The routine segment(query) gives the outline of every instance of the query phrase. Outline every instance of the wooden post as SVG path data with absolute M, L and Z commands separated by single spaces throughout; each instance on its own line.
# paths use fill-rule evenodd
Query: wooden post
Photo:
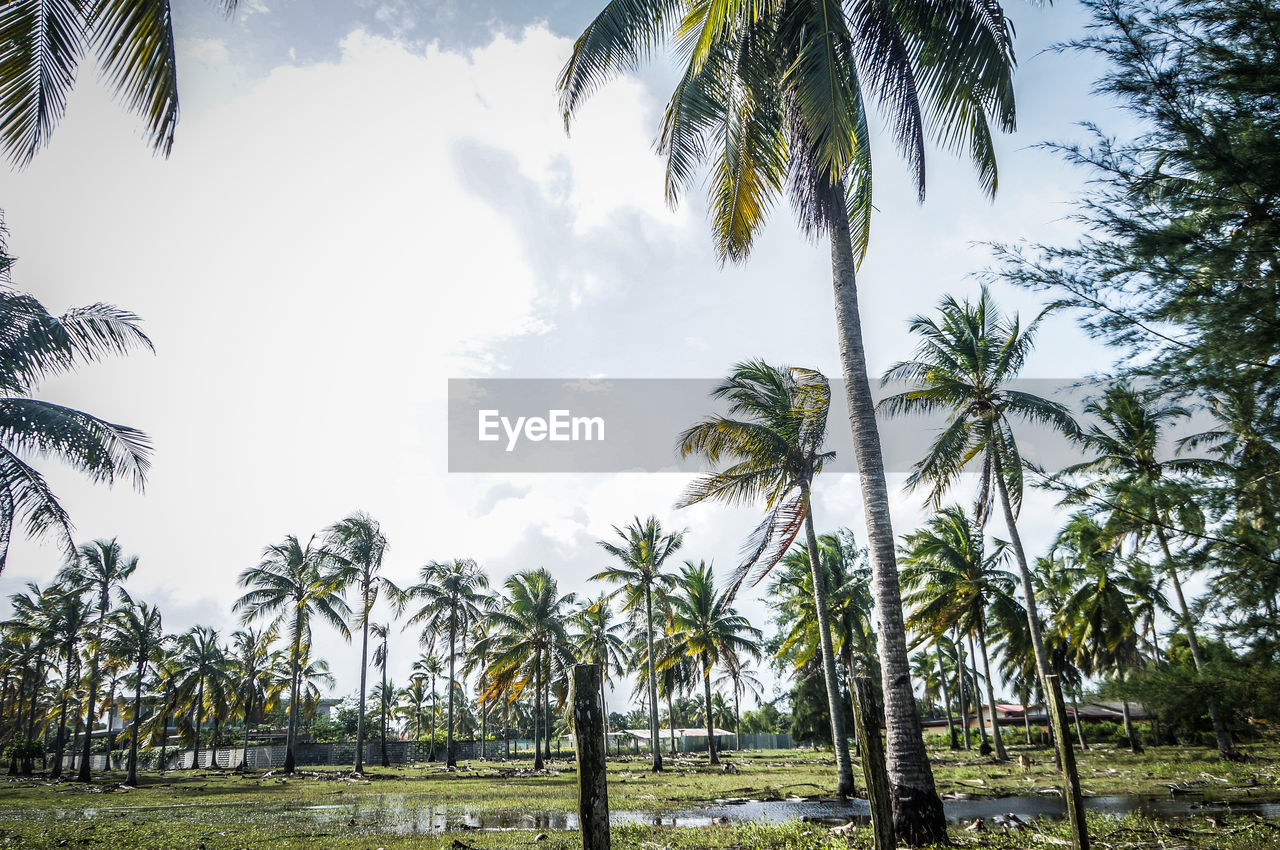
M 573 714 L 576 745 L 579 796 L 578 811 L 583 850 L 610 850 L 610 839 L 603 707 L 601 690 L 602 674 L 598 664 L 575 664 L 573 670 Z
M 853 677 L 854 692 L 853 697 L 854 720 L 857 738 L 861 745 L 862 762 L 873 831 L 873 845 L 876 850 L 893 850 L 896 846 L 889 779 L 886 766 L 886 758 L 881 732 L 881 723 L 873 685 L 870 677 Z
M 1055 739 L 1055 749 L 1060 755 L 1065 783 L 1064 795 L 1067 808 L 1073 850 L 1089 850 L 1090 845 L 1083 799 L 1073 746 L 1068 736 L 1066 714 L 1059 676 L 1051 673 L 1048 678 L 1048 710 L 1053 721 L 1051 725 Z

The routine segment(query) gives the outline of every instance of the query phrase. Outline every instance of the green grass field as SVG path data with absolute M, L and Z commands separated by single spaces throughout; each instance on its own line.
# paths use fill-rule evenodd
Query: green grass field
M 243 776 L 223 771 L 179 771 L 162 777 L 146 774 L 139 789 L 122 789 L 119 775 L 108 775 L 89 785 L 13 779 L 0 786 L 0 847 L 201 848 L 332 847 L 370 850 L 414 847 L 487 850 L 532 845 L 534 837 L 545 829 L 544 850 L 565 850 L 578 845 L 575 833 L 523 821 L 520 816 L 571 812 L 576 805 L 576 778 L 571 761 L 553 761 L 549 771 L 534 775 L 526 763 L 470 763 L 451 773 L 435 766 L 372 768 L 365 779 L 353 779 L 336 768 L 306 770 L 294 777 L 260 773 Z M 833 764 L 828 753 L 797 750 L 727 755 L 737 772 L 727 772 L 695 758 L 676 759 L 660 776 L 648 772 L 644 758 L 624 758 L 610 763 L 610 801 L 613 812 L 671 812 L 726 798 L 781 799 L 830 795 Z M 1169 785 L 1195 782 L 1195 794 L 1214 800 L 1280 800 L 1280 749 L 1259 749 L 1247 763 L 1221 763 L 1208 751 L 1155 748 L 1138 757 L 1126 751 L 1095 749 L 1083 755 L 1081 768 L 1087 793 L 1169 795 Z M 617 829 L 618 846 L 656 850 L 747 847 L 810 848 L 866 844 L 865 829 L 841 837 L 814 823 L 677 828 L 630 825 Z M 1195 816 L 1179 824 L 1098 818 L 1095 833 L 1115 835 L 1114 847 L 1210 847 L 1243 848 L 1280 846 L 1280 825 L 1242 816 L 1216 826 Z M 1026 795 L 1054 786 L 1052 755 L 1039 749 L 1026 773 L 1015 760 L 1001 764 L 937 750 L 935 769 L 941 793 L 977 796 Z M 956 841 L 984 846 L 1028 846 L 1031 834 L 971 833 L 957 827 Z M 467 816 L 512 827 L 494 831 L 463 828 Z M 1052 846 L 1060 826 L 1044 823 L 1043 846 Z

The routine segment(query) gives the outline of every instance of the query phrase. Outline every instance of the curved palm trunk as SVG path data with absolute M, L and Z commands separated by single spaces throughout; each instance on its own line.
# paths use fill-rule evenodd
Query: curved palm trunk
M 652 589 L 650 585 L 645 585 L 645 594 L 648 656 L 647 661 L 649 686 L 650 736 L 653 772 L 661 772 L 663 767 L 659 741 L 658 706 L 657 684 L 654 654 L 655 650 L 653 612 Z
M 447 702 L 446 759 L 446 767 L 456 767 L 456 759 L 454 751 L 454 701 L 456 660 L 455 651 L 456 627 L 456 607 L 451 611 L 450 620 L 449 645 L 449 690 Z
M 836 667 L 827 594 L 825 571 L 821 562 L 821 553 L 814 527 L 809 483 L 805 481 L 802 485 L 805 508 L 805 529 L 813 586 L 815 617 L 818 627 L 824 677 L 828 699 L 828 705 L 837 773 L 837 796 L 849 796 L 855 791 L 848 737 L 844 724 L 838 674 Z
M 1009 758 L 1004 744 L 996 712 L 996 707 L 993 684 L 984 629 L 979 627 L 977 638 L 983 664 L 989 708 L 988 715 L 992 728 L 992 736 L 994 740 L 995 754 L 997 760 L 1004 761 Z
M 364 765 L 366 696 L 367 682 L 367 653 L 369 622 L 369 613 L 366 609 L 362 629 L 360 679 L 357 726 L 357 737 L 355 755 L 354 772 L 362 774 Z
M 1054 739 L 1056 754 L 1064 778 L 1065 794 L 1074 850 L 1088 850 L 1089 843 L 1084 811 L 1083 796 L 1076 767 L 1075 753 L 1067 737 L 1065 707 L 1058 677 L 1051 675 L 1037 611 L 1033 582 L 1012 509 L 1003 472 L 1002 461 L 998 451 L 993 456 L 995 481 L 1020 576 L 1029 628 L 1038 672 L 1046 698 L 1047 715 Z
M 1177 570 L 1174 564 L 1164 527 L 1157 526 L 1157 536 L 1166 560 L 1167 570 L 1172 582 L 1182 621 L 1198 676 L 1204 676 L 1204 662 L 1202 653 Z M 1219 757 L 1226 759 L 1235 759 L 1239 756 L 1218 710 L 1216 698 L 1208 696 L 1207 707 L 1214 731 Z
M 539 736 L 540 724 L 545 722 L 545 717 L 540 718 L 541 712 L 539 703 L 542 684 L 542 669 L 541 648 L 537 648 L 535 652 L 534 664 L 535 668 L 534 696 L 533 701 L 533 730 L 534 770 L 542 770 L 545 765 L 542 748 L 540 744 Z
M 868 533 L 873 590 L 885 714 L 887 763 L 896 835 L 910 846 L 946 843 L 946 822 L 925 747 L 911 682 L 887 486 L 861 330 L 856 283 L 856 270 L 847 218 L 837 215 L 831 226 L 832 273 L 840 356 Z M 830 188 L 835 198 L 833 206 L 844 207 L 844 182 Z
M 137 666 L 137 683 L 135 691 L 133 730 L 127 769 L 127 776 L 124 784 L 130 786 L 137 786 L 137 764 L 138 740 L 141 729 L 141 714 L 142 710 L 141 695 L 145 660 L 140 660 Z
M 705 701 L 709 760 L 710 764 L 715 765 L 720 763 L 716 748 L 712 710 L 712 700 L 710 671 L 705 666 L 705 657 L 704 660 L 704 697 Z
M 952 705 L 947 684 L 940 644 L 935 641 L 935 652 L 938 664 L 940 683 L 947 723 L 950 750 L 959 750 L 959 745 L 952 715 Z

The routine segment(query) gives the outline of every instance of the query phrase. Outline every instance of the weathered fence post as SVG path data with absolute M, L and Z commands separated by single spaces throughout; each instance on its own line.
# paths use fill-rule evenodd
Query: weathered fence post
M 890 786 L 881 731 L 881 722 L 871 678 L 859 676 L 853 678 L 854 692 L 853 706 L 856 734 L 861 746 L 862 763 L 873 832 L 873 846 L 878 850 L 892 850 L 896 847 Z
M 1073 850 L 1089 850 L 1090 845 L 1083 799 L 1073 746 L 1068 736 L 1065 706 L 1058 674 L 1049 674 L 1048 678 L 1048 711 L 1052 720 L 1051 726 L 1055 740 L 1055 749 L 1060 754 L 1066 786 L 1064 792 Z
M 610 841 L 605 740 L 605 723 L 602 700 L 602 672 L 598 664 L 575 664 L 573 671 L 573 715 L 576 744 L 579 797 L 578 811 L 583 850 L 610 850 Z

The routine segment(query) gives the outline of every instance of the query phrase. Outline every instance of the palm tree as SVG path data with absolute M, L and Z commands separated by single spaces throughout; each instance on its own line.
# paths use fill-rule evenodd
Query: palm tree
M 574 626 L 579 630 L 574 639 L 577 657 L 587 662 L 599 665 L 601 670 L 601 704 L 603 717 L 607 718 L 606 687 L 611 674 L 623 675 L 626 671 L 629 661 L 626 641 L 623 635 L 627 628 L 627 624 L 614 621 L 614 614 L 608 595 L 602 594 L 594 600 L 584 604 L 573 616 Z M 608 726 L 606 722 L 604 733 L 607 754 Z
M 321 686 L 331 691 L 335 683 L 335 678 L 330 672 L 329 663 L 323 659 L 311 657 L 311 642 L 306 642 L 300 648 L 300 662 L 297 675 L 299 702 L 299 718 L 309 721 L 313 720 L 321 699 Z
M 915 607 L 907 625 L 935 640 L 954 627 L 976 641 L 981 654 L 990 722 L 997 761 L 1008 759 L 995 711 L 995 697 L 988 650 L 988 618 L 992 609 L 1003 608 L 1005 618 L 1022 614 L 1013 596 L 1017 579 L 1002 567 L 1006 554 L 1004 545 L 998 542 L 990 553 L 986 552 L 982 533 L 959 505 L 944 508 L 921 529 L 905 537 L 901 562 L 904 566 L 902 581 L 909 589 L 904 601 Z M 979 722 L 981 727 L 981 708 L 979 704 Z
M 719 763 L 714 732 L 712 704 L 711 676 L 713 669 L 730 657 L 760 660 L 763 635 L 732 607 L 730 591 L 717 592 L 712 567 L 704 562 L 686 562 L 681 578 L 681 591 L 672 597 L 674 630 L 673 641 L 677 652 L 697 659 L 702 674 L 708 739 L 708 752 L 711 765 Z
M 357 586 L 359 598 L 357 622 L 361 630 L 360 682 L 354 772 L 362 773 L 365 744 L 365 699 L 367 680 L 369 621 L 374 605 L 384 587 L 394 593 L 398 590 L 389 580 L 379 575 L 385 553 L 389 547 L 387 539 L 376 520 L 365 512 L 356 512 L 326 529 L 325 548 L 346 571 L 346 580 Z
M 1023 467 L 1013 429 L 1013 420 L 1037 424 L 1072 435 L 1078 431 L 1074 420 L 1061 404 L 1009 387 L 1030 354 L 1044 311 L 1024 329 L 1017 316 L 1001 316 L 985 287 L 976 303 L 945 296 L 939 306 L 939 319 L 917 316 L 910 323 L 911 332 L 922 338 L 913 360 L 893 365 L 881 382 L 903 381 L 913 388 L 885 399 L 879 405 L 892 415 L 949 412 L 948 422 L 908 478 L 908 487 L 930 486 L 929 501 L 936 509 L 958 476 L 977 462 L 981 480 L 976 510 L 978 526 L 985 525 L 994 490 L 1004 514 L 1011 545 L 1020 574 L 1026 615 L 1038 672 L 1047 696 L 1056 746 L 1071 804 L 1068 808 L 1077 842 L 1084 842 L 1083 809 L 1072 751 L 1062 721 L 1064 714 L 1060 686 L 1052 679 L 1035 600 L 1034 583 L 1015 520 L 1022 498 Z
M 243 721 L 243 752 L 240 770 L 247 770 L 250 727 L 256 717 L 271 709 L 279 695 L 279 690 L 275 688 L 274 669 L 277 665 L 277 658 L 271 649 L 278 636 L 276 627 L 255 630 L 251 628 L 234 631 L 231 636 L 231 674 L 236 684 L 236 696 Z
M 819 553 L 826 585 L 833 651 L 849 677 L 862 676 L 878 678 L 879 664 L 872 621 L 871 575 L 866 563 L 866 550 L 857 547 L 850 530 L 842 528 L 835 533 L 819 535 Z M 781 560 L 776 578 L 766 594 L 772 600 L 781 639 L 775 651 L 776 660 L 788 660 L 796 670 L 816 663 L 820 657 L 821 644 L 814 601 L 812 564 L 807 543 L 797 543 Z M 851 680 L 848 693 L 854 693 Z
M 415 678 L 429 679 L 430 683 L 431 711 L 430 746 L 428 758 L 428 762 L 434 762 L 436 757 L 435 743 L 436 739 L 436 722 L 439 715 L 438 708 L 438 695 L 436 685 L 437 680 L 443 673 L 443 666 L 438 656 L 429 653 L 413 663 L 412 673 Z
M 387 680 L 387 669 L 389 661 L 389 636 L 391 628 L 389 624 L 371 624 L 370 628 L 379 642 L 374 651 L 373 660 L 374 664 L 381 672 L 382 680 L 379 695 L 380 727 L 380 747 L 381 765 L 388 768 L 390 764 L 386 746 L 387 724 L 387 715 L 391 693 L 388 689 Z M 363 698 L 361 702 L 363 707 Z
M 491 599 L 483 592 L 488 586 L 488 578 L 472 559 L 457 558 L 447 562 L 430 562 L 419 571 L 419 583 L 405 590 L 400 605 L 405 606 L 415 599 L 422 599 L 423 603 L 405 625 L 423 623 L 423 643 L 433 642 L 438 636 L 447 639 L 449 667 L 446 740 L 446 767 L 456 767 L 454 748 L 454 718 L 456 679 L 457 640 L 465 634 L 471 623 L 483 616 Z
M 735 749 L 741 749 L 740 735 L 741 731 L 741 698 L 749 693 L 759 699 L 764 694 L 764 686 L 749 663 L 745 662 L 735 655 L 731 654 L 726 657 L 724 670 L 716 680 L 717 687 L 729 686 L 734 698 L 733 720 Z
M 63 570 L 62 580 L 84 589 L 97 613 L 91 628 L 88 650 L 89 656 L 89 673 L 87 683 L 86 730 L 78 776 L 79 782 L 88 782 L 90 778 L 92 731 L 95 718 L 95 700 L 100 683 L 100 665 L 102 658 L 102 643 L 114 594 L 122 591 L 122 583 L 137 569 L 138 556 L 125 557 L 117 540 L 96 540 L 80 547 L 75 561 Z
M 663 766 L 658 737 L 657 679 L 655 665 L 655 643 L 654 604 L 675 584 L 674 576 L 661 570 L 666 560 L 683 545 L 683 532 L 665 533 L 657 517 L 651 516 L 642 521 L 637 517 L 624 529 L 613 526 L 621 544 L 602 539 L 596 543 L 619 562 L 591 576 L 592 581 L 606 581 L 620 586 L 612 595 L 622 594 L 623 612 L 643 613 L 647 648 L 644 654 L 647 673 L 652 765 L 653 772 L 660 772 Z
M 806 0 L 766 5 L 742 0 L 711 4 L 687 0 L 611 0 L 577 41 L 559 83 L 566 126 L 584 99 L 614 74 L 631 69 L 664 42 L 674 40 L 687 67 L 668 105 L 660 149 L 666 158 L 667 199 L 675 204 L 704 163 L 710 162 L 709 201 L 720 258 L 743 262 L 776 197 L 786 188 L 803 227 L 812 236 L 829 235 L 840 354 L 867 521 L 882 653 L 888 752 L 897 833 L 913 845 L 945 840 L 945 821 L 928 762 L 911 687 L 883 462 L 866 368 L 856 288 L 856 264 L 867 246 L 871 207 L 871 155 L 863 93 L 874 95 L 887 107 L 894 136 L 908 159 L 923 197 L 925 129 L 946 147 L 967 150 L 988 193 L 996 189 L 996 167 L 988 117 L 1007 130 L 1014 127 L 1011 28 L 997 2 L 960 2 L 941 14 L 928 4 L 848 5 L 832 0 Z
M 46 676 L 45 657 L 54 644 L 52 627 L 57 602 L 53 587 L 43 591 L 35 583 L 27 583 L 28 592 L 10 596 L 11 619 L 3 625 L 6 640 L 12 643 L 14 666 L 17 670 L 17 702 L 10 733 L 12 737 L 10 774 L 31 775 L 34 769 L 33 761 L 34 749 L 31 745 L 36 739 L 36 717 L 40 706 L 42 686 Z
M 1204 527 L 1203 515 L 1184 476 L 1211 473 L 1217 466 L 1204 459 L 1159 457 L 1165 425 L 1188 418 L 1191 412 L 1179 405 L 1147 403 L 1133 387 L 1123 382 L 1109 386 L 1100 400 L 1092 400 L 1084 410 L 1097 419 L 1079 435 L 1080 443 L 1095 456 L 1084 462 L 1068 467 L 1058 475 L 1065 478 L 1081 476 L 1094 479 L 1067 496 L 1066 503 L 1080 503 L 1097 497 L 1110 509 L 1106 524 L 1108 533 L 1133 538 L 1138 546 L 1153 536 L 1159 544 L 1165 572 L 1173 587 L 1179 614 L 1178 620 L 1187 637 L 1197 675 L 1204 676 L 1204 660 L 1171 545 L 1173 527 L 1194 531 Z M 1212 695 L 1207 702 L 1220 756 L 1228 760 L 1238 757 Z
M 837 673 L 827 594 L 828 590 L 813 522 L 811 493 L 814 479 L 834 453 L 823 451 L 831 392 L 825 377 L 816 371 L 791 367 L 777 368 L 758 360 L 735 365 L 727 379 L 712 390 L 712 398 L 729 401 L 729 416 L 712 416 L 684 431 L 680 441 L 681 456 L 699 455 L 715 466 L 724 461 L 727 467 L 698 478 L 677 506 L 683 507 L 711 499 L 734 503 L 764 501 L 767 515 L 752 535 L 746 557 L 729 578 L 731 593 L 754 573 L 753 583 L 759 583 L 785 554 L 803 528 L 808 545 L 822 668 L 826 685 L 838 779 L 837 795 L 846 796 L 854 792 L 852 765 L 841 706 L 840 680 Z
M 1081 512 L 1071 517 L 1057 537 L 1049 561 L 1067 572 L 1074 590 L 1064 599 L 1060 616 L 1068 635 L 1075 662 L 1087 676 L 1107 672 L 1114 673 L 1122 683 L 1127 669 L 1137 665 L 1140 657 L 1136 620 L 1131 605 L 1131 598 L 1116 567 L 1117 555 L 1109 537 L 1093 518 Z M 1142 747 L 1132 723 L 1127 697 L 1123 702 L 1123 724 L 1133 753 L 1141 753 Z
M 57 732 L 55 738 L 54 759 L 49 777 L 56 779 L 61 777 L 67 742 L 67 716 L 69 705 L 79 680 L 80 661 L 79 644 L 83 637 L 82 632 L 88 621 L 92 605 L 84 600 L 86 588 L 81 577 L 64 570 L 57 578 L 52 589 L 58 595 L 49 619 L 50 635 L 57 645 L 62 661 Z
M 270 627 L 287 626 L 290 649 L 288 657 L 290 702 L 284 773 L 292 773 L 295 766 L 295 748 L 299 717 L 300 672 L 302 668 L 303 647 L 311 645 L 311 619 L 317 615 L 329 623 L 348 641 L 351 636 L 346 621 L 351 611 L 342 598 L 344 570 L 332 566 L 330 557 L 323 549 L 313 547 L 314 538 L 303 547 L 296 536 L 289 535 L 283 542 L 265 547 L 261 563 L 241 573 L 238 580 L 241 587 L 250 588 L 233 606 L 245 624 L 259 618 L 269 618 Z
M 398 705 L 396 713 L 406 721 L 413 724 L 413 740 L 417 741 L 421 739 L 422 733 L 422 722 L 425 707 L 431 696 L 426 687 L 427 677 L 415 674 L 410 679 L 409 685 L 399 691 L 397 695 Z
M 515 702 L 530 685 L 533 691 L 534 770 L 545 766 L 545 751 L 539 744 L 540 736 L 549 742 L 551 733 L 549 711 L 551 683 L 549 675 L 558 662 L 562 668 L 571 662 L 572 652 L 568 625 L 575 594 L 560 595 L 558 583 L 544 567 L 516 573 L 505 581 L 506 594 L 491 614 L 493 625 L 486 650 L 489 655 L 492 681 L 486 697 L 509 691 L 508 701 Z
M 164 774 L 167 769 L 168 760 L 167 755 L 168 733 L 170 720 L 179 707 L 179 698 L 178 683 L 182 672 L 178 658 L 178 639 L 171 635 L 166 637 L 162 643 L 160 656 L 154 664 L 159 692 L 159 703 L 151 718 L 149 736 L 153 747 L 158 739 L 160 746 L 157 763 L 159 773 Z
M 132 661 L 135 665 L 135 694 L 133 704 L 133 722 L 125 785 L 137 786 L 137 757 L 142 718 L 142 691 L 148 666 L 161 657 L 163 636 L 160 611 L 144 603 L 133 604 L 129 602 L 119 608 L 112 616 L 109 633 L 104 644 L 106 651 Z
M 489 694 L 490 676 L 488 652 L 488 638 L 493 625 L 492 618 L 484 617 L 471 623 L 470 648 L 465 651 L 464 680 L 470 677 L 472 673 L 477 674 L 476 686 L 477 706 L 480 713 L 479 759 L 483 761 L 487 759 L 487 744 L 489 715 L 492 698 Z M 496 600 L 492 599 L 483 607 L 492 611 L 496 606 Z
M 181 698 L 189 708 L 184 718 L 190 723 L 194 744 L 193 768 L 200 768 L 201 746 L 201 733 L 206 717 L 206 707 L 219 703 L 226 685 L 225 655 L 219 642 L 218 632 L 207 626 L 197 625 L 179 637 L 178 661 L 181 671 L 178 687 Z M 217 767 L 215 750 L 210 767 Z M 216 748 L 216 731 L 214 738 Z
M 93 3 L 76 2 L 51 4 L 9 3 L 0 10 L 0 31 L 7 46 L 7 60 L 0 68 L 0 145 L 10 162 L 24 168 L 40 148 L 47 144 L 55 126 L 62 118 L 86 48 L 93 48 L 105 77 L 129 110 L 144 117 L 149 146 L 166 157 L 170 153 L 179 113 L 175 41 L 170 1 L 104 0 Z M 214 0 L 215 4 L 230 18 L 238 0 Z
M 20 522 L 31 537 L 52 533 L 60 537 L 69 559 L 76 551 L 70 518 L 41 474 L 28 461 L 32 458 L 55 457 L 97 482 L 113 483 L 126 478 L 141 491 L 150 465 L 150 439 L 140 430 L 106 421 L 79 410 L 29 397 L 42 381 L 115 354 L 124 354 L 136 348 L 153 349 L 135 314 L 104 303 L 74 308 L 59 316 L 51 315 L 35 298 L 10 287 L 9 272 L 12 265 L 0 223 L 0 324 L 5 329 L 0 342 L 0 575 L 4 571 L 12 530 Z M 15 4 L 6 4 L 0 12 L 0 33 L 6 31 L 5 20 L 15 17 Z M 5 107 L 0 107 L 0 138 L 3 133 Z

